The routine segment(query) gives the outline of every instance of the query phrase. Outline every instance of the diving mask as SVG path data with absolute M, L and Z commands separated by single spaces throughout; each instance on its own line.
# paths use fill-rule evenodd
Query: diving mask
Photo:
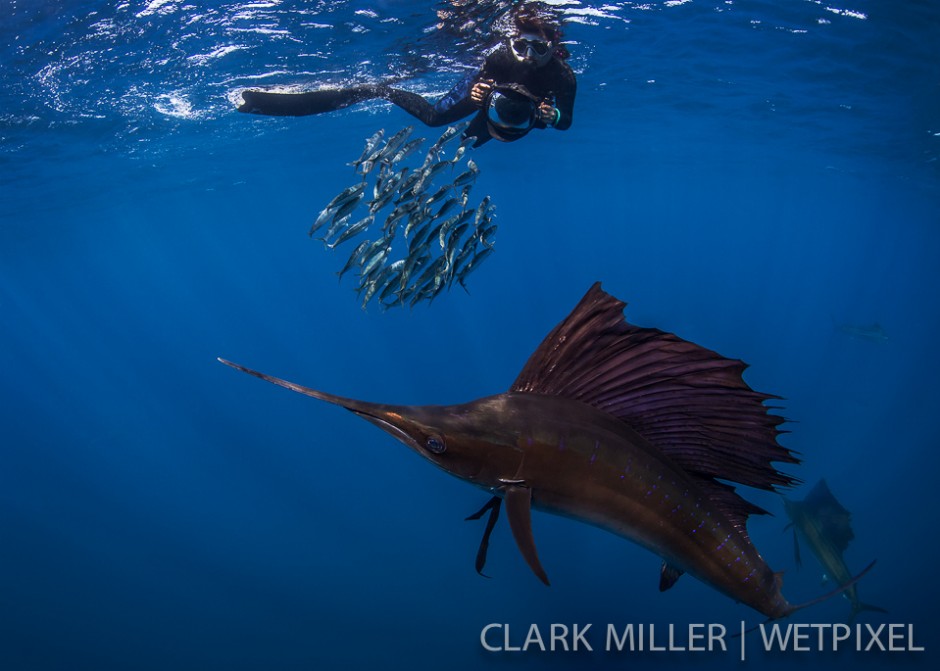
M 553 54 L 553 47 L 552 43 L 541 36 L 529 32 L 510 38 L 510 46 L 515 57 L 518 61 L 523 62 L 534 63 L 540 66 L 548 62 L 551 58 Z

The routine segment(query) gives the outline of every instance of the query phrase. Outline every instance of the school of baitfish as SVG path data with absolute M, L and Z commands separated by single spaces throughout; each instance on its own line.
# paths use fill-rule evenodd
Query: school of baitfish
M 463 138 L 451 153 L 445 151 L 467 126 L 466 122 L 448 128 L 428 150 L 422 163 L 413 169 L 399 163 L 419 150 L 425 138 L 409 139 L 413 129 L 410 125 L 386 139 L 382 129 L 367 139 L 362 155 L 350 164 L 361 179 L 335 196 L 319 214 L 309 232 L 332 250 L 357 237 L 367 237 L 355 246 L 342 269 L 337 273 L 340 278 L 355 269 L 358 279 L 356 290 L 364 309 L 373 298 L 384 308 L 405 305 L 413 306 L 423 300 L 431 301 L 456 280 L 466 291 L 466 279 L 493 251 L 497 226 L 493 221 L 494 208 L 488 195 L 473 205 L 469 197 L 480 170 L 467 152 L 475 138 Z

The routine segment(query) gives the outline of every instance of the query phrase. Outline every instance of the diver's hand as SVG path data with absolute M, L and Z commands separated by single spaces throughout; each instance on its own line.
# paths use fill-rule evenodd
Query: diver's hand
M 492 91 L 495 84 L 494 80 L 488 79 L 484 79 L 475 83 L 472 88 L 470 93 L 470 97 L 473 103 L 478 107 L 482 107 L 484 104 L 487 97 Z
M 538 121 L 548 126 L 552 126 L 557 122 L 560 117 L 560 115 L 556 107 L 548 101 L 543 101 L 539 106 L 537 112 Z

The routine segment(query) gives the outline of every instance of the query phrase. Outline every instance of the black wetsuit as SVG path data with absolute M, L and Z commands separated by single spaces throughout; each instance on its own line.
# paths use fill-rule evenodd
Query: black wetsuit
M 576 78 L 570 66 L 557 56 L 541 67 L 519 62 L 511 52 L 509 47 L 504 41 L 488 52 L 480 70 L 466 77 L 433 105 L 418 94 L 381 84 L 362 85 L 346 89 L 322 90 L 296 94 L 282 94 L 248 90 L 241 93 L 245 102 L 239 107 L 239 111 L 281 116 L 300 116 L 336 110 L 370 99 L 384 99 L 400 107 L 427 125 L 432 126 L 449 125 L 472 114 L 478 114 L 465 133 L 466 136 L 477 136 L 477 146 L 489 140 L 486 115 L 470 98 L 470 92 L 476 82 L 486 79 L 494 81 L 496 85 L 513 83 L 525 87 L 535 98 L 551 101 L 561 114 L 553 127 L 561 131 L 569 128 L 572 122 L 576 85 Z M 545 124 L 535 121 L 534 128 L 546 128 Z

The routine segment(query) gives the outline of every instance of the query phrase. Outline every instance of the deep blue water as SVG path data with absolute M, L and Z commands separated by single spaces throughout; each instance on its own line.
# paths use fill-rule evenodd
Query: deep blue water
M 321 118 L 249 118 L 232 110 L 231 95 L 244 86 L 369 80 L 406 72 L 405 87 L 436 96 L 473 63 L 472 45 L 454 45 L 435 29 L 432 3 L 0 0 L 0 315 L 0 456 L 0 668 L 14 669 L 647 668 L 735 667 L 926 668 L 937 662 L 936 500 L 940 251 L 940 6 L 926 0 L 611 2 L 561 2 L 579 87 L 574 126 L 568 132 L 542 131 L 511 145 L 491 143 L 473 154 L 482 171 L 476 189 L 493 197 L 500 226 L 496 252 L 471 279 L 469 295 L 458 289 L 413 310 L 361 310 L 349 283 L 333 276 L 343 260 L 304 235 L 318 209 L 347 183 L 365 136 L 411 123 L 399 109 L 371 104 Z M 343 411 L 259 382 L 216 363 L 217 355 L 335 393 L 391 403 L 455 403 L 506 390 L 533 349 L 596 280 L 628 304 L 629 321 L 667 330 L 752 365 L 745 378 L 753 387 L 785 397 L 786 446 L 802 454 L 800 499 L 821 476 L 851 513 L 856 536 L 846 558 L 855 571 L 877 557 L 878 565 L 858 586 L 862 598 L 891 612 L 862 615 L 863 623 L 912 623 L 925 653 L 759 653 L 756 639 L 743 666 L 734 653 L 494 654 L 481 650 L 480 629 L 489 622 L 509 623 L 522 636 L 529 623 L 693 623 L 758 624 L 761 616 L 687 576 L 665 595 L 658 592 L 659 558 L 623 540 L 569 520 L 535 513 L 535 541 L 554 585 L 544 588 L 522 562 L 503 519 L 493 537 L 486 580 L 472 570 L 482 523 L 463 522 L 488 496 L 429 466 L 382 432 Z M 821 571 L 804 547 L 804 568 L 797 570 L 780 500 L 767 492 L 748 495 L 776 515 L 751 519 L 750 534 L 795 603 L 822 594 Z M 793 622 L 841 622 L 848 615 L 845 600 L 835 599 L 794 615 Z M 888 342 L 852 338 L 842 327 L 881 324 Z

